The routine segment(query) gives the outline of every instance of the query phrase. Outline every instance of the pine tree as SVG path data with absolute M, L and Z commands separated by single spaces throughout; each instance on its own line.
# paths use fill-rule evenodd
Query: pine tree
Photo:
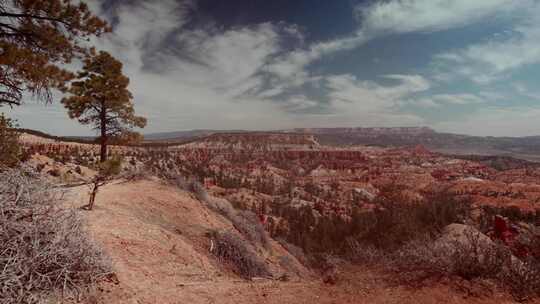
M 70 117 L 78 120 L 81 124 L 90 125 L 99 133 L 100 153 L 101 162 L 107 161 L 107 145 L 111 143 L 126 142 L 133 142 L 137 137 L 137 133 L 130 131 L 135 127 L 144 128 L 146 124 L 146 119 L 135 115 L 132 99 L 132 95 L 127 88 L 129 84 L 129 78 L 122 74 L 122 63 L 106 52 L 102 51 L 87 57 L 82 71 L 78 73 L 77 78 L 66 91 L 71 96 L 63 98 L 62 102 L 67 109 Z
M 60 88 L 74 75 L 64 69 L 63 65 L 70 63 L 73 58 L 80 57 L 88 51 L 83 42 L 93 35 L 98 36 L 110 30 L 104 21 L 93 15 L 89 10 L 87 5 L 80 1 L 56 0 L 8 0 L 0 2 L 0 105 L 20 105 L 24 90 L 28 91 L 39 99 L 48 102 L 52 101 L 51 89 Z

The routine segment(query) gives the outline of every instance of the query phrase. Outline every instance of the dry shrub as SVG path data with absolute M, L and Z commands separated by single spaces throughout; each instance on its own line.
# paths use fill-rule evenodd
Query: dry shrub
M 479 233 L 465 232 L 465 241 L 442 242 L 433 240 L 428 238 L 416 240 L 408 244 L 391 256 L 391 265 L 397 272 L 400 279 L 408 284 L 417 285 L 429 279 L 437 279 L 445 277 L 458 277 L 470 281 L 478 279 L 487 279 L 495 281 L 498 285 L 512 293 L 516 299 L 521 300 L 540 295 L 540 269 L 537 261 L 521 261 L 512 255 L 510 250 L 505 245 L 485 241 Z
M 500 273 L 498 279 L 507 287 L 517 300 L 523 301 L 533 297 L 540 297 L 540 262 L 532 258 L 528 258 L 520 264 L 513 264 Z
M 347 258 L 351 261 L 355 263 L 362 264 L 378 264 L 385 263 L 387 258 L 387 253 L 379 249 L 372 245 L 366 244 L 362 244 L 355 239 L 351 237 L 346 237 L 345 241 L 347 245 Z
M 120 177 L 127 181 L 139 181 L 147 179 L 152 175 L 151 172 L 144 167 L 129 167 L 123 171 Z
M 186 179 L 182 176 L 178 176 L 174 179 L 177 186 L 187 191 L 193 192 L 197 198 L 208 208 L 222 215 L 228 219 L 238 231 L 245 235 L 247 239 L 255 245 L 262 245 L 266 250 L 270 249 L 270 243 L 268 235 L 256 214 L 250 211 L 244 210 L 236 210 L 228 200 L 214 198 L 209 196 L 205 188 L 197 181 L 193 179 Z
M 208 199 L 205 204 L 208 208 L 217 212 L 226 217 L 240 233 L 242 233 L 253 245 L 261 245 L 268 250 L 270 249 L 270 243 L 268 235 L 258 218 L 257 215 L 250 211 L 245 210 L 239 211 L 233 208 L 229 201 L 222 199 Z
M 236 235 L 230 232 L 212 232 L 211 235 L 213 245 L 210 252 L 224 263 L 230 265 L 236 273 L 244 278 L 249 279 L 255 277 L 267 277 L 271 276 L 270 272 L 266 264 L 249 248 L 248 244 Z
M 301 276 L 301 271 L 290 255 L 286 255 L 284 256 L 280 256 L 278 260 L 279 264 L 282 268 L 286 270 L 286 272 L 282 274 L 282 275 L 278 277 L 278 280 L 283 281 L 289 281 L 290 279 L 290 273 L 293 273 L 299 276 Z
M 298 262 L 305 266 L 308 266 L 309 261 L 304 252 L 303 249 L 297 246 L 292 244 L 281 238 L 276 239 L 289 253 L 290 254 L 296 258 Z
M 0 303 L 40 303 L 53 293 L 70 294 L 77 294 L 90 285 L 110 274 L 110 267 L 100 250 L 87 238 L 81 221 L 74 211 L 63 210 L 58 204 L 58 193 L 53 191 L 51 185 L 30 175 L 29 171 L 12 169 L 0 173 Z
M 245 210 L 243 211 L 237 211 L 236 215 L 229 218 L 233 224 L 235 228 L 243 234 L 253 243 L 262 245 L 265 249 L 270 250 L 270 243 L 268 235 L 256 214 L 250 211 Z

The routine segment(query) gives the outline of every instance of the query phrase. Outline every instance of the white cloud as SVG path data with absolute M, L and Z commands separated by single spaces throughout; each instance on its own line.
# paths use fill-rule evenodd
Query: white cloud
M 438 103 L 454 104 L 458 105 L 462 105 L 479 103 L 483 103 L 484 99 L 476 95 L 472 94 L 436 94 L 431 97 L 432 99 Z
M 292 52 L 280 56 L 268 65 L 266 70 L 281 81 L 280 85 L 284 89 L 301 86 L 312 81 L 312 76 L 307 71 L 307 67 L 323 57 L 336 52 L 357 48 L 368 41 L 385 35 L 415 32 L 433 32 L 460 27 L 500 16 L 508 17 L 514 12 L 528 8 L 534 0 L 524 0 L 520 1 L 508 0 L 417 0 L 393 0 L 389 1 L 371 3 L 368 5 L 362 4 L 356 7 L 355 11 L 360 25 L 357 30 L 349 36 L 328 41 L 316 43 L 305 49 L 298 49 Z M 458 59 L 459 55 L 451 54 L 446 54 L 446 59 Z M 488 81 L 481 78 L 477 76 L 478 81 Z M 442 73 L 439 77 L 446 77 Z
M 300 85 L 309 80 L 307 72 L 305 72 L 305 68 L 310 64 L 324 56 L 340 51 L 347 50 L 355 48 L 369 40 L 368 36 L 361 32 L 358 32 L 352 36 L 313 44 L 306 49 L 298 49 L 279 57 L 269 64 L 266 70 L 271 73 L 287 82 L 294 80 L 293 84 Z
M 178 73 L 182 80 L 195 85 L 203 85 L 207 87 L 226 89 L 242 86 L 246 90 L 251 88 L 246 85 L 264 65 L 268 57 L 280 51 L 280 43 L 279 28 L 268 23 L 246 28 L 242 28 L 220 32 L 221 31 L 211 32 L 199 30 L 193 31 L 183 31 L 177 37 L 177 44 L 181 45 L 183 56 L 189 55 L 192 60 L 182 60 L 173 55 L 165 57 L 164 61 L 173 73 Z
M 212 27 L 190 29 L 182 28 L 189 20 L 189 13 L 193 8 L 191 2 L 165 1 L 145 2 L 135 5 L 120 5 L 116 9 L 118 21 L 113 35 L 97 42 L 100 48 L 107 50 L 123 61 L 126 73 L 131 79 L 131 88 L 138 113 L 149 117 L 149 125 L 146 131 L 154 131 L 196 128 L 269 128 L 292 119 L 283 114 L 282 108 L 261 98 L 252 98 L 241 96 L 246 92 L 260 87 L 263 79 L 257 75 L 269 57 L 281 50 L 280 43 L 283 35 L 296 35 L 296 28 L 283 25 L 274 25 L 269 23 L 223 30 Z
M 480 92 L 476 94 L 438 94 L 422 98 L 414 98 L 415 94 L 428 92 L 433 84 L 420 75 L 386 75 L 379 81 L 362 81 L 351 75 L 312 75 L 308 68 L 323 57 L 356 48 L 370 40 L 384 35 L 415 32 L 434 32 L 468 25 L 492 18 L 525 15 L 511 32 L 461 50 L 439 54 L 436 59 L 446 70 L 435 76 L 448 80 L 454 75 L 466 76 L 479 82 L 488 82 L 513 69 L 538 61 L 540 46 L 540 21 L 536 22 L 530 8 L 539 6 L 532 0 L 397 0 L 374 2 L 369 6 L 360 6 L 356 11 L 359 17 L 358 30 L 345 37 L 304 46 L 304 38 L 295 25 L 266 23 L 225 29 L 212 26 L 187 28 L 192 10 L 196 9 L 196 3 L 191 1 L 162 0 L 158 1 L 117 2 L 104 16 L 115 17 L 115 33 L 94 42 L 98 48 L 109 51 L 124 63 L 125 72 L 130 78 L 137 111 L 148 118 L 150 122 L 146 132 L 196 128 L 271 129 L 294 127 L 354 126 L 392 126 L 424 124 L 424 120 L 416 115 L 399 112 L 403 105 L 412 104 L 428 107 L 435 107 L 445 104 L 464 105 L 505 98 L 492 92 Z M 303 85 L 322 93 L 328 100 L 311 99 L 302 90 Z M 284 38 L 297 43 L 292 50 L 283 48 Z M 490 110 L 485 117 L 498 117 L 500 110 Z M 94 0 L 90 3 L 93 9 L 100 9 L 99 0 Z M 521 96 L 532 92 L 521 90 Z M 80 129 L 69 129 L 80 135 Z M 447 128 L 459 128 L 448 123 Z M 511 114 L 517 117 L 517 109 Z
M 426 97 L 415 99 L 409 99 L 401 103 L 401 105 L 414 105 L 418 106 L 431 108 L 435 107 L 439 107 L 443 105 L 465 105 L 476 104 L 485 102 L 484 98 L 473 94 L 464 93 L 460 94 L 436 94 Z
M 400 104 L 402 100 L 408 97 L 412 94 L 428 90 L 430 86 L 429 82 L 421 76 L 415 75 L 390 75 L 384 76 L 384 78 L 398 81 L 398 84 L 393 86 L 383 86 L 371 81 L 359 81 L 352 75 L 339 75 L 326 78 L 326 86 L 330 91 L 328 95 L 331 105 L 335 112 L 340 113 L 354 113 L 358 115 L 370 115 L 379 114 L 382 112 L 390 113 L 395 111 L 394 107 Z
M 135 5 L 121 4 L 114 7 L 110 12 L 118 18 L 113 33 L 101 39 L 92 41 L 100 48 L 108 50 L 121 60 L 130 70 L 140 70 L 143 66 L 143 60 L 146 52 L 151 54 L 160 50 L 161 44 L 169 34 L 189 21 L 189 11 L 193 5 L 191 1 L 184 1 L 180 2 L 172 0 L 163 0 L 158 2 L 140 2 Z M 101 0 L 94 0 L 93 3 L 101 3 Z M 98 4 L 92 4 L 92 7 L 98 7 Z
M 518 94 L 525 97 L 529 99 L 538 100 L 540 100 L 540 92 L 538 91 L 533 91 L 528 88 L 525 84 L 519 83 L 514 83 L 512 86 Z
M 435 63 L 445 69 L 447 76 L 451 76 L 466 77 L 480 84 L 487 84 L 508 77 L 509 73 L 529 64 L 540 64 L 540 2 L 517 1 L 515 2 L 522 3 L 520 17 L 511 30 L 503 35 L 494 36 L 487 40 L 464 48 L 439 54 L 435 58 Z
M 357 6 L 357 13 L 358 17 L 362 22 L 362 30 L 377 35 L 388 33 L 429 32 L 444 30 L 463 26 L 471 24 L 506 13 L 510 12 L 522 6 L 524 2 L 528 2 L 528 0 L 519 1 L 511 0 L 432 0 L 393 0 L 395 1 L 378 2 L 367 6 L 363 5 Z
M 287 99 L 287 102 L 283 104 L 283 108 L 287 111 L 293 112 L 298 111 L 304 111 L 316 108 L 320 105 L 319 104 L 318 102 L 307 97 L 303 95 L 293 95 Z

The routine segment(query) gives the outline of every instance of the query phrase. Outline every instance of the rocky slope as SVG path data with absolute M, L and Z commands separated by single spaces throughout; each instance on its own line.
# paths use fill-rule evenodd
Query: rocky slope
M 205 233 L 210 229 L 234 229 L 226 219 L 205 208 L 192 194 L 164 185 L 157 181 L 145 180 L 136 182 L 117 182 L 104 187 L 98 196 L 96 207 L 92 212 L 79 211 L 86 219 L 91 236 L 111 258 L 116 277 L 109 282 L 103 282 L 92 294 L 93 303 L 171 303 L 274 303 L 278 304 L 293 303 L 494 303 L 514 303 L 511 297 L 468 282 L 430 283 L 421 288 L 413 289 L 391 283 L 386 274 L 380 273 L 376 269 L 342 264 L 340 278 L 336 285 L 328 285 L 296 262 L 286 267 L 279 265 L 279 256 L 289 256 L 288 251 L 272 241 L 271 251 L 259 251 L 276 273 L 284 272 L 297 273 L 288 281 L 265 279 L 243 280 L 217 261 L 209 252 L 210 243 Z M 66 206 L 76 208 L 84 204 L 86 199 L 86 187 L 71 189 Z

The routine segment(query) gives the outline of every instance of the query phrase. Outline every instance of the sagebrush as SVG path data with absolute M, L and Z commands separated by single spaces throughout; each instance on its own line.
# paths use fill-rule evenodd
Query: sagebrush
M 255 277 L 267 277 L 271 276 L 270 272 L 266 264 L 249 248 L 248 244 L 235 234 L 227 231 L 219 232 L 214 231 L 210 233 L 212 244 L 211 253 L 221 260 L 223 264 L 228 264 L 233 268 L 236 273 L 244 278 L 249 279 Z
M 228 200 L 224 199 L 211 197 L 201 183 L 194 179 L 187 179 L 177 174 L 172 180 L 175 185 L 180 188 L 187 191 L 193 192 L 199 201 L 203 203 L 208 208 L 222 215 L 230 221 L 237 230 L 241 233 L 251 242 L 255 245 L 262 245 L 265 249 L 270 250 L 270 240 L 267 232 L 255 213 L 247 210 L 236 210 Z
M 508 290 L 517 300 L 523 300 L 540 295 L 540 264 L 532 258 L 523 261 L 513 256 L 509 248 L 496 242 L 492 242 L 472 227 L 464 234 L 462 239 L 449 242 L 427 239 L 414 241 L 408 244 L 392 255 L 392 265 L 397 271 L 399 277 L 409 284 L 419 284 L 428 279 L 447 277 L 459 277 L 466 280 L 488 279 L 494 281 L 501 287 Z
M 110 265 L 101 250 L 89 240 L 81 220 L 74 211 L 64 209 L 59 206 L 59 193 L 53 190 L 52 186 L 23 169 L 11 169 L 0 173 L 0 303 L 39 303 L 46 300 L 52 294 L 78 294 L 91 285 L 111 274 Z

